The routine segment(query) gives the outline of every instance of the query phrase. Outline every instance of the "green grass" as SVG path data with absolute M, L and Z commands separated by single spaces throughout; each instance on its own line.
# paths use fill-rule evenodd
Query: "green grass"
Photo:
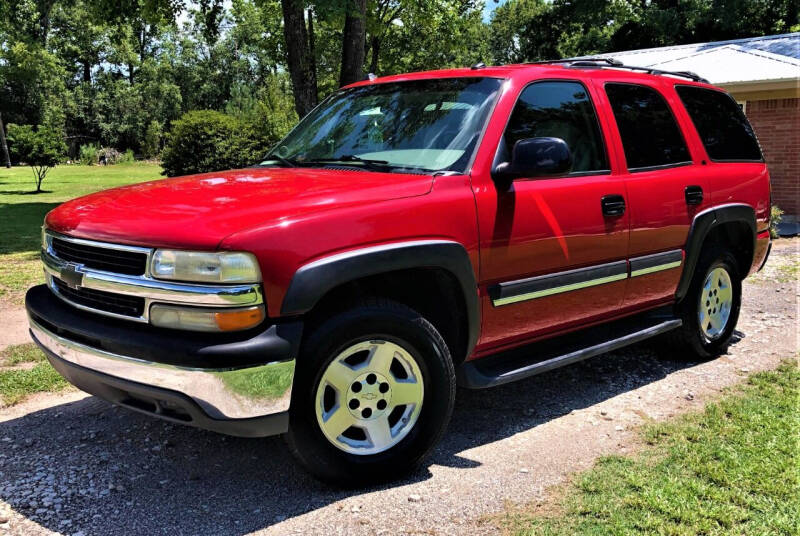
M 44 392 L 57 392 L 69 386 L 68 382 L 47 362 L 37 364 L 31 369 L 16 369 L 0 370 L 0 407 L 14 405 L 33 393 Z
M 32 193 L 35 188 L 31 169 L 27 167 L 0 168 L 0 302 L 10 302 L 20 304 L 24 290 L 42 280 L 42 273 L 38 258 L 40 243 L 40 228 L 45 214 L 63 202 L 89 193 L 122 185 L 161 178 L 161 168 L 157 164 L 138 164 L 102 166 L 62 165 L 50 171 L 42 186 L 44 193 Z
M 42 351 L 33 343 L 24 343 L 26 344 L 11 345 L 0 352 L 0 366 L 5 367 L 9 367 L 23 363 L 38 362 L 45 362 L 45 357 Z
M 294 371 L 294 362 L 287 362 L 269 366 L 259 371 L 241 370 L 216 373 L 230 391 L 249 398 L 258 399 L 278 398 L 284 394 L 291 385 Z
M 0 407 L 10 406 L 18 403 L 33 393 L 59 391 L 70 385 L 52 367 L 46 360 L 44 355 L 34 343 L 23 344 L 10 346 L 0 351 Z M 33 363 L 32 367 L 17 367 L 27 363 Z
M 749 379 L 747 385 L 709 405 L 703 413 L 687 415 L 669 422 L 646 425 L 641 432 L 647 447 L 634 457 L 611 456 L 601 459 L 594 468 L 576 478 L 552 507 L 537 515 L 532 508 L 511 508 L 498 520 L 507 533 L 518 535 L 604 535 L 608 534 L 723 535 L 795 535 L 800 534 L 800 371 L 795 363 L 786 364 L 776 371 L 756 374 Z

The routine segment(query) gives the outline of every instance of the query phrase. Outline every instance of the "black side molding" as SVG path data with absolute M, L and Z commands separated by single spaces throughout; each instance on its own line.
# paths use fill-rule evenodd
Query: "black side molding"
M 464 247 L 459 243 L 443 240 L 419 240 L 368 247 L 326 257 L 301 267 L 293 277 L 281 308 L 281 315 L 299 315 L 309 311 L 329 291 L 340 285 L 365 277 L 411 268 L 440 268 L 449 272 L 456 278 L 463 293 L 469 330 L 466 355 L 471 354 L 480 333 L 481 317 L 477 284 L 472 264 Z
M 677 302 L 682 300 L 686 295 L 700 255 L 703 243 L 709 232 L 715 227 L 726 223 L 737 222 L 744 223 L 750 229 L 752 238 L 751 252 L 755 252 L 756 234 L 756 224 L 755 211 L 751 206 L 743 204 L 731 204 L 712 208 L 702 212 L 696 215 L 689 232 L 686 245 L 686 258 L 683 272 L 676 293 Z

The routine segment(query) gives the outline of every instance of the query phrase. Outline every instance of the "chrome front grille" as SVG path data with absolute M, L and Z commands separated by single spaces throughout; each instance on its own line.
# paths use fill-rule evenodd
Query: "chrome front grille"
M 263 297 L 260 284 L 240 284 L 212 285 L 166 281 L 153 278 L 150 274 L 149 263 L 154 250 L 150 248 L 107 243 L 75 238 L 46 231 L 43 237 L 42 258 L 49 288 L 60 298 L 76 308 L 111 317 L 145 323 L 149 322 L 150 304 L 158 303 L 205 307 L 245 307 L 263 304 Z
M 109 272 L 130 275 L 144 275 L 147 267 L 148 255 L 146 251 L 137 251 L 114 249 L 66 240 L 62 238 L 54 237 L 51 241 L 51 247 L 56 256 L 66 261 Z
M 84 307 L 117 315 L 139 318 L 144 315 L 145 302 L 144 298 L 124 295 L 84 288 L 71 288 L 65 283 L 59 279 L 53 277 L 52 284 L 58 294 L 69 301 Z

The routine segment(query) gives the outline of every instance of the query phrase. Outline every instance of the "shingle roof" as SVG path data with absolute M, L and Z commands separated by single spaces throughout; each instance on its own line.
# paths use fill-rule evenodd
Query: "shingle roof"
M 597 55 L 616 58 L 626 64 L 675 71 L 692 71 L 716 84 L 782 80 L 791 79 L 800 80 L 800 32 L 785 34 L 714 42 L 615 52 Z

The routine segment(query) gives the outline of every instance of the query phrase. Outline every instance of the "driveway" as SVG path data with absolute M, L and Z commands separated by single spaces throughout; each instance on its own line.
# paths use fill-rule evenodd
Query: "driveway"
M 589 467 L 600 455 L 629 452 L 639 447 L 634 428 L 645 420 L 667 418 L 681 412 L 701 408 L 705 400 L 756 371 L 775 367 L 782 359 L 798 356 L 798 281 L 784 266 L 800 264 L 798 239 L 777 242 L 766 270 L 745 284 L 744 305 L 735 342 L 727 354 L 707 363 L 687 363 L 661 350 L 658 341 L 639 345 L 517 383 L 485 391 L 459 391 L 453 419 L 445 439 L 424 467 L 404 481 L 363 490 L 336 490 L 314 481 L 296 466 L 279 437 L 262 440 L 238 439 L 152 420 L 78 393 L 42 396 L 0 412 L 0 535 L 11 534 L 208 534 L 236 536 L 246 534 L 473 534 L 497 531 L 480 516 L 501 510 L 506 502 L 542 501 L 552 486 L 563 482 L 568 474 Z

